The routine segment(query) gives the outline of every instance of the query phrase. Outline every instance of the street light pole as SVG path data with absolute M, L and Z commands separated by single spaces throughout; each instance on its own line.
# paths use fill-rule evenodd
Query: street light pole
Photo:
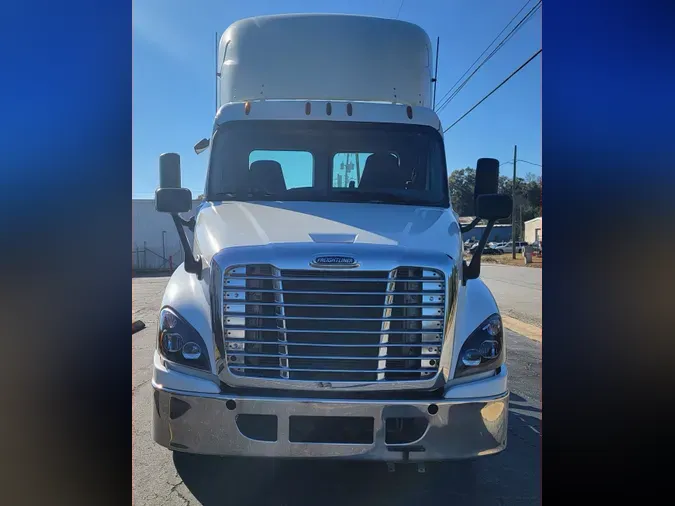
M 511 216 L 512 220 L 512 257 L 515 261 L 516 255 L 515 229 L 515 216 L 516 196 L 515 192 L 516 186 L 516 174 L 517 152 L 517 145 L 514 145 L 513 171 L 512 194 L 512 211 Z

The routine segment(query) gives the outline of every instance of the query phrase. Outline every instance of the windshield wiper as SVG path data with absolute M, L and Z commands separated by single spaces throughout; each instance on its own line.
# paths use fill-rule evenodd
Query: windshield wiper
M 356 197 L 358 201 L 380 203 L 418 203 L 420 199 L 412 200 L 399 195 L 386 192 L 376 191 L 344 190 L 341 190 L 332 192 L 332 195 L 341 200 L 341 197 Z
M 221 192 L 212 194 L 211 198 L 219 199 L 223 198 L 235 200 L 245 200 L 246 198 L 269 197 L 275 196 L 276 194 L 261 190 L 253 189 L 255 190 L 249 190 L 242 192 Z

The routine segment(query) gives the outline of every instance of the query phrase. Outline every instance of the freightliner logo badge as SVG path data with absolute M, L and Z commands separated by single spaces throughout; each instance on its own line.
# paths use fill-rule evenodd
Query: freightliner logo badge
M 310 265 L 314 267 L 333 268 L 351 268 L 358 267 L 358 264 L 354 258 L 349 256 L 335 255 L 324 255 L 315 257 L 313 261 Z

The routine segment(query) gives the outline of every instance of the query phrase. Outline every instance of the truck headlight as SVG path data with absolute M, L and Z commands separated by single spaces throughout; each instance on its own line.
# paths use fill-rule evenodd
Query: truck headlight
M 166 307 L 160 310 L 158 340 L 158 351 L 166 360 L 190 367 L 203 370 L 209 370 L 210 365 L 207 350 L 204 341 L 197 331 L 171 308 Z
M 503 365 L 505 355 L 503 341 L 503 329 L 500 314 L 493 314 L 479 325 L 466 341 L 460 351 L 458 362 L 455 373 L 455 378 L 462 377 L 495 369 Z

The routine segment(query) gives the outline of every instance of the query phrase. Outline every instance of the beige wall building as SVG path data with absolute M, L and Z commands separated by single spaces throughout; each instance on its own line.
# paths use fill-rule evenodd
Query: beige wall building
M 536 241 L 542 241 L 542 217 L 538 217 L 524 222 L 525 229 L 524 236 L 524 240 L 530 244 Z

